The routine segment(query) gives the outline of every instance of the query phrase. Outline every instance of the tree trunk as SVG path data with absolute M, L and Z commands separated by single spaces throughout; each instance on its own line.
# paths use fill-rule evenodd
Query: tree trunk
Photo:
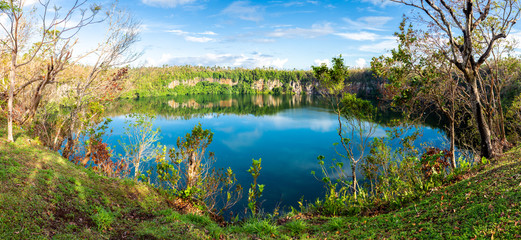
M 455 148 L 455 125 L 454 116 L 452 116 L 450 125 L 450 146 L 451 162 L 452 168 L 455 169 L 456 167 Z
M 471 101 L 472 109 L 477 125 L 480 136 L 481 144 L 481 156 L 490 159 L 494 157 L 494 153 L 491 140 L 491 134 L 490 129 L 484 116 L 480 95 L 475 76 L 475 71 L 474 74 L 468 74 L 469 80 L 468 78 L 471 89 Z
M 354 197 L 356 201 L 357 199 L 357 189 L 358 183 L 357 185 L 356 169 L 356 163 L 352 163 L 354 162 L 350 163 L 352 164 L 352 170 L 353 178 L 352 176 L 353 183 L 353 187 Z
M 193 187 L 197 184 L 199 176 L 199 168 L 200 162 L 197 158 L 197 154 L 191 153 L 189 156 L 188 172 L 187 173 L 188 177 L 187 182 L 187 187 Z
M 457 168 L 456 167 L 455 148 L 455 110 L 455 95 L 456 95 L 455 91 L 456 85 L 455 87 L 456 82 L 453 80 L 451 83 L 450 87 L 451 97 L 451 108 L 449 113 L 448 113 L 450 121 L 450 144 L 451 164 L 453 169 Z
M 136 182 L 140 174 L 139 175 L 139 171 L 140 161 L 138 161 L 140 160 L 136 161 L 134 165 L 135 165 L 135 169 L 134 180 L 136 180 Z
M 12 54 L 11 61 L 10 75 L 9 77 L 10 83 L 8 97 L 8 142 L 12 142 L 14 141 L 13 134 L 13 110 L 14 92 L 16 76 L 16 63 L 17 59 L 16 57 L 17 53 L 13 52 Z

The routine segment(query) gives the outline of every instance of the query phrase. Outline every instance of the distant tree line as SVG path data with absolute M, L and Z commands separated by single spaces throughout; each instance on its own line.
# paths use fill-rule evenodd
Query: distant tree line
M 302 86 L 317 83 L 317 79 L 313 75 L 312 71 L 308 70 L 283 70 L 271 68 L 258 68 L 252 69 L 224 67 L 211 67 L 186 65 L 183 66 L 143 67 L 130 69 L 129 76 L 128 85 L 123 96 L 128 98 L 149 96 L 185 95 L 208 94 L 234 94 L 257 93 L 288 94 L 292 94 L 296 92 L 293 86 L 297 85 Z M 365 69 L 360 70 L 353 70 L 352 74 L 347 82 L 351 83 L 349 91 L 357 93 L 363 97 L 376 97 L 383 82 L 380 78 L 374 77 L 371 71 Z M 265 86 L 278 81 L 281 85 L 269 88 L 258 89 L 253 85 L 261 81 Z M 177 80 L 179 84 L 173 88 L 169 88 L 169 84 Z M 196 81 L 195 86 L 190 86 L 186 84 L 190 81 Z M 220 84 L 221 79 L 226 84 Z M 213 82 L 207 81 L 211 79 Z

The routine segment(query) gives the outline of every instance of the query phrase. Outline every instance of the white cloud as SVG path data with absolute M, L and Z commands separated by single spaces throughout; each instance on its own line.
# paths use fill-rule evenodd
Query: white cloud
M 250 42 L 261 43 L 272 43 L 276 41 L 273 39 L 259 38 L 255 38 L 250 40 L 252 41 Z
M 250 147 L 254 145 L 262 136 L 262 132 L 257 129 L 253 131 L 247 132 L 243 132 L 234 134 L 232 138 L 226 140 L 222 140 L 222 143 L 227 146 L 231 149 L 235 151 L 239 151 L 242 148 Z
M 27 0 L 23 1 L 23 6 L 25 7 L 33 5 L 39 2 L 37 1 L 39 0 Z
M 218 35 L 214 32 L 210 31 L 206 31 L 198 34 L 205 35 Z
M 509 35 L 508 33 L 506 40 L 510 43 L 508 44 L 513 44 L 515 48 L 519 48 L 520 47 L 521 39 L 521 32 L 519 31 L 512 31 Z
M 263 18 L 264 7 L 259 5 L 250 5 L 250 2 L 246 1 L 236 1 L 231 4 L 220 13 L 223 14 L 227 15 L 231 17 L 236 17 L 243 20 L 258 22 L 264 19 Z
M 367 30 L 382 31 L 383 26 L 393 19 L 392 17 L 382 16 L 371 16 L 367 17 L 364 17 L 353 20 L 349 18 L 344 18 L 343 20 L 348 24 L 347 28 L 352 29 L 363 30 Z
M 375 44 L 364 45 L 359 48 L 360 52 L 361 51 L 376 53 L 382 53 L 382 52 L 396 48 L 398 44 L 396 39 L 388 39 L 390 40 L 385 40 Z
M 337 127 L 337 123 L 335 120 L 328 117 L 314 117 L 305 120 L 301 118 L 298 118 L 286 115 L 283 113 L 268 117 L 267 116 L 266 121 L 272 122 L 275 128 L 288 130 L 289 129 L 308 129 L 317 132 L 328 132 L 333 131 Z
M 288 59 L 285 59 L 275 58 L 271 56 L 265 55 L 258 53 L 255 54 L 249 57 L 243 54 L 242 54 L 234 59 L 233 66 L 239 67 L 238 66 L 253 68 L 269 67 L 282 68 L 287 63 Z
M 5 14 L 1 14 L 3 15 L 0 15 L 0 24 L 4 25 L 2 26 L 7 26 L 10 22 L 10 21 L 9 17 Z
M 315 59 L 314 62 L 314 66 L 322 66 L 320 65 L 325 64 L 329 67 L 331 67 L 331 63 L 330 60 L 326 59 Z
M 356 67 L 359 68 L 363 68 L 367 67 L 367 62 L 366 60 L 362 58 L 358 58 L 355 63 L 356 63 Z
M 168 32 L 180 35 L 188 34 L 188 32 L 185 32 L 181 30 L 167 30 L 167 32 Z
M 175 7 L 179 5 L 182 5 L 192 3 L 196 1 L 197 0 L 142 0 L 143 3 L 147 5 L 153 6 L 166 7 Z
M 169 54 L 163 54 L 160 59 L 152 58 L 147 59 L 147 64 L 145 65 L 152 66 L 173 65 L 186 65 L 209 66 L 225 66 L 236 67 L 255 68 L 268 67 L 283 68 L 286 63 L 287 63 L 288 59 L 282 59 L 273 57 L 273 56 L 257 53 L 235 55 L 229 54 L 217 54 L 209 53 L 202 56 L 192 57 L 176 57 Z
M 314 24 L 309 28 L 298 28 L 282 29 L 278 29 L 272 32 L 267 34 L 269 37 L 290 38 L 313 38 L 334 33 L 334 31 L 329 22 L 324 24 Z
M 181 30 L 175 29 L 173 30 L 167 30 L 167 32 L 177 34 L 175 35 L 183 36 L 185 40 L 189 42 L 193 42 L 204 43 L 214 41 L 214 39 L 213 38 L 205 37 L 198 37 L 193 35 L 217 35 L 216 33 L 209 31 L 204 32 L 200 33 L 192 33 L 183 31 Z
M 208 42 L 215 40 L 214 39 L 206 37 L 200 37 L 186 36 L 185 39 L 186 41 L 193 42 L 205 43 Z
M 353 33 L 337 33 L 336 35 L 346 39 L 360 41 L 374 41 L 380 38 L 380 36 L 376 34 L 368 32 L 362 31 L 363 32 Z

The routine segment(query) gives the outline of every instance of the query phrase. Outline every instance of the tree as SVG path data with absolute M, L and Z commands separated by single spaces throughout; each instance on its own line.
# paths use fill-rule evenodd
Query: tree
M 463 80 L 461 75 L 454 71 L 454 64 L 444 60 L 443 56 L 435 49 L 431 51 L 421 48 L 423 36 L 412 30 L 412 26 L 405 28 L 407 18 L 400 24 L 400 31 L 394 34 L 399 40 L 398 48 L 391 50 L 390 56 L 375 57 L 371 63 L 372 71 L 377 75 L 388 79 L 384 98 L 392 98 L 392 105 L 400 109 L 410 119 L 416 118 L 421 119 L 426 115 L 439 113 L 448 120 L 448 125 L 450 145 L 451 167 L 456 168 L 455 145 L 455 136 L 456 124 L 462 123 L 467 113 L 471 111 L 468 101 L 464 101 L 467 97 L 461 83 Z
M 134 167 L 134 178 L 136 181 L 141 174 L 142 164 L 152 160 L 157 154 L 157 142 L 160 140 L 159 129 L 153 127 L 154 116 L 150 114 L 130 114 L 128 119 L 124 122 L 128 125 L 124 127 L 125 131 L 124 135 L 128 138 L 126 142 L 119 142 L 125 153 L 124 159 L 126 163 Z
M 66 137 L 67 143 L 62 155 L 67 158 L 69 153 L 73 151 L 76 143 L 74 136 L 78 135 L 82 128 L 82 124 L 79 117 L 92 101 L 107 100 L 103 98 L 114 98 L 110 90 L 120 91 L 121 89 L 117 82 L 125 77 L 127 73 L 127 68 L 123 68 L 107 79 L 103 79 L 103 74 L 112 68 L 130 63 L 136 60 L 141 54 L 141 52 L 133 52 L 131 48 L 139 39 L 139 35 L 140 23 L 135 21 L 132 15 L 118 9 L 115 4 L 106 13 L 107 19 L 105 19 L 109 27 L 106 32 L 105 37 L 96 48 L 79 57 L 75 63 L 82 59 L 92 55 L 96 56 L 94 64 L 88 67 L 86 75 L 72 83 L 74 91 L 69 95 L 74 102 L 72 109 L 68 117 L 69 122 Z
M 346 85 L 344 83 L 349 74 L 348 67 L 344 65 L 344 61 L 342 56 L 332 58 L 332 68 L 329 68 L 324 64 L 318 67 L 312 66 L 315 77 L 319 80 L 320 94 L 328 100 L 337 115 L 338 125 L 338 129 L 337 133 L 340 140 L 339 144 L 343 148 L 342 152 L 337 151 L 337 154 L 343 158 L 348 160 L 351 170 L 351 189 L 356 200 L 358 194 L 357 165 L 363 160 L 366 149 L 370 145 L 370 140 L 375 132 L 377 125 L 372 121 L 375 114 L 375 110 L 371 103 L 357 98 L 353 95 L 345 92 Z M 332 167 L 338 174 L 342 183 L 348 185 L 343 167 L 343 162 L 339 161 Z M 320 159 L 324 174 L 328 174 L 323 167 L 323 163 Z M 326 179 L 329 179 L 326 175 Z
M 425 23 L 429 31 L 424 33 L 425 39 L 425 47 L 438 49 L 446 61 L 452 63 L 463 75 L 470 94 L 472 110 L 480 136 L 481 146 L 481 156 L 489 158 L 494 157 L 496 153 L 492 143 L 490 127 L 485 118 L 483 101 L 481 97 L 483 89 L 478 85 L 480 68 L 486 62 L 498 40 L 506 38 L 513 26 L 520 17 L 520 3 L 516 0 L 503 0 L 499 1 L 487 0 L 465 0 L 461 1 L 445 0 L 391 0 L 420 10 L 419 22 Z
M 8 105 L 8 141 L 13 141 L 13 120 L 14 116 L 13 107 L 15 95 L 15 89 L 20 68 L 32 62 L 37 56 L 42 51 L 58 39 L 69 39 L 74 35 L 82 28 L 97 21 L 96 17 L 101 8 L 96 5 L 90 6 L 89 11 L 79 8 L 87 7 L 87 1 L 75 1 L 70 9 L 66 11 L 64 15 L 60 16 L 59 8 L 55 7 L 53 16 L 49 17 L 50 7 L 50 0 L 46 1 L 39 1 L 42 7 L 40 16 L 41 24 L 38 39 L 33 43 L 34 47 L 28 52 L 26 48 L 31 40 L 31 19 L 24 16 L 26 13 L 24 10 L 25 4 L 24 0 L 0 1 L 0 15 L 8 17 L 7 23 L 0 23 L 2 38 L 0 42 L 8 55 L 10 59 L 9 72 L 9 84 L 7 97 Z M 21 84 L 22 88 L 32 83 L 37 82 L 47 83 L 51 80 L 45 76 L 27 80 Z M 72 23 L 71 18 L 79 14 L 79 21 Z

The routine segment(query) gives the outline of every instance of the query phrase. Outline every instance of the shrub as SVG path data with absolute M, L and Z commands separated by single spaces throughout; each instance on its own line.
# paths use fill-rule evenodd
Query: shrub
M 184 138 L 179 137 L 177 143 L 177 148 L 172 148 L 168 150 L 168 159 L 165 147 L 156 158 L 157 165 L 156 169 L 158 184 L 164 187 L 169 187 L 176 195 L 203 203 L 207 210 L 212 210 L 218 207 L 220 213 L 227 210 L 237 203 L 242 195 L 242 187 L 238 184 L 233 172 L 230 167 L 226 170 L 213 168 L 212 166 L 215 161 L 214 154 L 207 151 L 208 146 L 212 143 L 213 137 L 213 133 L 209 130 L 204 129 L 199 124 L 193 128 L 191 133 L 186 134 Z

